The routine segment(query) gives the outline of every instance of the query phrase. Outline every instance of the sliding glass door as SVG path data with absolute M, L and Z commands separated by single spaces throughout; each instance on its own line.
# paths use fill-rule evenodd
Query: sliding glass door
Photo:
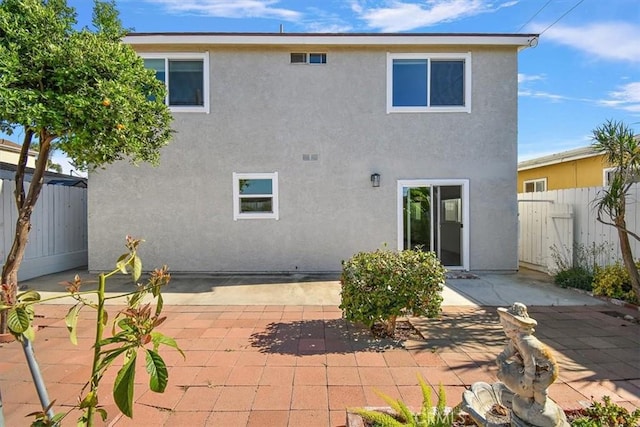
M 398 182 L 398 232 L 399 236 L 398 249 L 415 249 L 435 252 L 444 265 L 451 268 L 468 269 L 468 232 L 464 225 L 468 216 L 468 180 L 408 180 Z

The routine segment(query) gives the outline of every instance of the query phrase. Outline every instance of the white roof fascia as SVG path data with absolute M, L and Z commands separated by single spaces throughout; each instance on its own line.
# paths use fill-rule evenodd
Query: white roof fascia
M 518 164 L 518 171 L 522 171 L 556 164 L 578 160 L 597 156 L 603 154 L 595 151 L 590 147 L 585 147 L 571 151 L 554 154 L 524 161 Z
M 355 35 L 343 34 L 320 35 L 264 34 L 251 34 L 163 33 L 132 33 L 124 37 L 123 42 L 130 45 L 170 45 L 174 44 L 189 45 L 330 45 L 366 46 L 371 45 L 496 45 L 528 47 L 537 44 L 538 34 L 457 34 L 447 35 L 425 34 L 388 35 L 380 34 Z

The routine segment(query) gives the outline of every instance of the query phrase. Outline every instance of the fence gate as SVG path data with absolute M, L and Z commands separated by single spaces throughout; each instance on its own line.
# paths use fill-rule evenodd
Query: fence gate
M 522 264 L 530 268 L 551 273 L 556 267 L 552 254 L 551 248 L 554 247 L 561 251 L 563 258 L 571 261 L 573 257 L 573 206 L 566 204 L 560 204 L 552 200 L 539 198 L 540 193 L 525 193 L 519 195 L 519 259 Z

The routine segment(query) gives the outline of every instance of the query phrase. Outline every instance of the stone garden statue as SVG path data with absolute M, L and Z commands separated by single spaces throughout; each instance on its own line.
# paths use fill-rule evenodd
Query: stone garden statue
M 497 357 L 498 373 L 498 378 L 515 394 L 512 401 L 512 412 L 521 420 L 530 425 L 542 427 L 549 427 L 567 425 L 564 413 L 548 396 L 547 388 L 556 380 L 558 373 L 558 365 L 550 349 L 536 338 L 533 334 L 537 322 L 528 316 L 527 309 L 524 304 L 516 302 L 509 308 L 498 308 L 500 322 L 509 341 L 505 348 Z
M 533 335 L 537 322 L 528 316 L 527 308 L 524 304 L 516 302 L 510 308 L 498 308 L 500 322 L 509 341 L 503 351 L 497 356 L 498 378 L 501 382 L 492 385 L 484 383 L 476 383 L 463 394 L 463 407 L 479 425 L 485 426 L 548 427 L 569 427 L 563 410 L 552 400 L 548 397 L 548 388 L 558 377 L 558 365 L 550 349 Z M 495 408 L 505 407 L 507 417 L 496 416 Z

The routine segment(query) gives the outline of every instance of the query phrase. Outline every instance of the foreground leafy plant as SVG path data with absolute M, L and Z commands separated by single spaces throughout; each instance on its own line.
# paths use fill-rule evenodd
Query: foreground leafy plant
M 595 275 L 593 281 L 593 294 L 600 296 L 604 296 L 618 299 L 637 304 L 640 301 L 633 290 L 630 277 L 626 268 L 619 263 L 607 266 L 596 268 Z M 640 267 L 640 262 L 635 263 Z
M 150 377 L 149 386 L 153 392 L 163 393 L 168 383 L 168 370 L 158 350 L 162 344 L 176 349 L 184 356 L 174 339 L 154 330 L 167 319 L 161 315 L 163 304 L 161 289 L 170 282 L 170 276 L 166 266 L 152 272 L 147 284 L 137 284 L 135 290 L 127 294 L 109 297 L 105 296 L 106 280 L 119 272 L 131 275 L 135 284 L 142 274 L 142 263 L 136 251 L 141 241 L 128 236 L 126 242 L 128 252 L 120 256 L 113 271 L 99 275 L 98 289 L 81 292 L 82 282 L 78 276 L 71 282 L 65 283 L 69 295 L 53 297 L 43 300 L 36 291 L 28 291 L 18 295 L 14 304 L 0 307 L 7 311 L 8 328 L 18 341 L 29 344 L 36 338 L 32 322 L 35 314 L 34 307 L 36 303 L 71 297 L 77 301 L 68 311 L 65 320 L 72 344 L 77 345 L 77 325 L 81 310 L 86 307 L 97 309 L 96 330 L 94 345 L 91 377 L 81 390 L 78 405 L 65 413 L 53 414 L 52 408 L 53 402 L 49 402 L 44 387 L 37 387 L 44 410 L 30 414 L 35 418 L 33 426 L 57 425 L 76 407 L 82 411 L 77 425 L 93 426 L 96 413 L 106 422 L 107 412 L 99 405 L 98 392 L 99 384 L 105 372 L 117 360 L 122 360 L 122 366 L 118 372 L 113 387 L 113 398 L 119 410 L 128 417 L 133 417 L 133 396 L 136 361 L 140 350 L 144 351 L 146 360 L 146 370 Z M 104 338 L 104 329 L 108 322 L 105 301 L 116 298 L 126 298 L 127 307 L 118 313 L 114 320 L 110 337 Z M 155 302 L 155 309 L 150 303 L 142 304 L 149 294 Z M 40 373 L 31 371 L 36 383 L 41 381 Z M 97 295 L 97 304 L 86 297 L 90 294 Z M 32 355 L 26 353 L 28 359 Z
M 419 316 L 436 317 L 440 312 L 443 286 L 445 281 L 445 269 L 437 258 L 435 253 L 416 250 L 406 250 L 398 252 L 386 250 L 378 250 L 374 252 L 362 252 L 355 255 L 343 264 L 341 279 L 341 302 L 340 307 L 344 312 L 347 320 L 362 322 L 371 329 L 378 321 L 384 324 L 387 335 L 393 335 L 397 317 L 409 313 Z
M 431 397 L 431 388 L 419 374 L 418 377 L 419 384 L 422 392 L 423 400 L 421 409 L 419 413 L 413 413 L 403 401 L 394 399 L 387 395 L 375 389 L 376 394 L 382 398 L 395 412 L 394 415 L 378 411 L 361 408 L 352 408 L 350 411 L 359 415 L 364 419 L 376 426 L 385 427 L 400 427 L 404 426 L 427 427 L 444 427 L 451 426 L 458 415 L 458 411 L 456 407 L 451 412 L 447 412 L 446 405 L 446 398 L 443 386 L 440 383 L 438 394 L 438 400 L 437 405 L 433 408 Z
M 610 396 L 603 396 L 603 403 L 593 401 L 590 407 L 584 410 L 585 415 L 572 421 L 571 425 L 577 427 L 599 427 L 603 426 L 620 427 L 631 427 L 638 426 L 640 422 L 640 409 L 637 409 L 631 413 L 626 409 L 612 402 Z

